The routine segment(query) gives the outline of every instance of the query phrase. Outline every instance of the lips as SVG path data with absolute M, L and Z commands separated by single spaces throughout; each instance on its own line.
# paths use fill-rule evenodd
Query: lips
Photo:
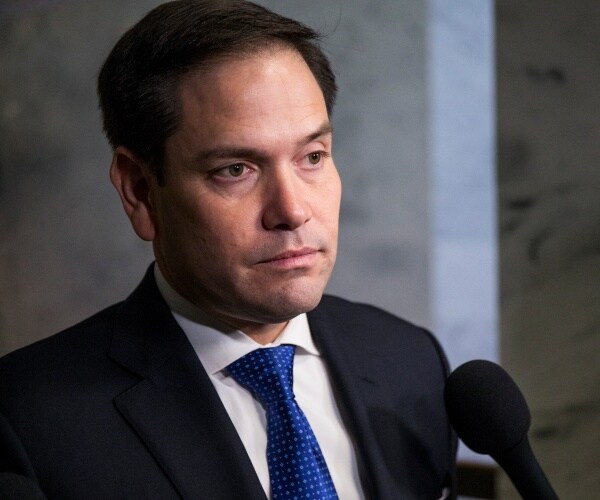
M 305 248 L 301 248 L 297 250 L 289 250 L 280 253 L 272 257 L 267 258 L 260 261 L 259 263 L 263 264 L 267 263 L 287 260 L 300 259 L 303 257 L 305 257 L 314 255 L 319 251 L 314 248 Z
M 317 253 L 317 250 L 312 248 L 302 248 L 304 249 L 294 250 L 283 252 L 271 258 L 267 259 L 262 262 L 267 262 L 280 260 L 291 259 L 313 254 Z
M 315 255 L 319 252 L 317 249 L 309 247 L 303 247 L 305 248 L 289 250 L 279 253 L 271 257 L 261 260 L 258 264 L 269 264 L 280 267 L 304 267 L 311 264 Z

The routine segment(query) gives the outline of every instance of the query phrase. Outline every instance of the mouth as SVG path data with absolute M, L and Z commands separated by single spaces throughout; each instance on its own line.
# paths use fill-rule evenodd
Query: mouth
M 306 247 L 300 249 L 285 251 L 263 260 L 258 263 L 284 269 L 292 269 L 306 267 L 312 265 L 319 251 L 314 248 Z

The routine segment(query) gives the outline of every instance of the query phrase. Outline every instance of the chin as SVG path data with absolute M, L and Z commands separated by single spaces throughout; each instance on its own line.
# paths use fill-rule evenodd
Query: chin
M 301 314 L 306 313 L 314 309 L 320 302 L 324 291 L 324 287 L 319 287 L 316 289 L 300 289 L 280 291 L 270 296 L 268 304 L 262 304 L 262 306 L 258 306 L 255 310 L 261 318 L 257 318 L 262 322 L 267 323 L 277 323 L 287 321 L 292 318 Z

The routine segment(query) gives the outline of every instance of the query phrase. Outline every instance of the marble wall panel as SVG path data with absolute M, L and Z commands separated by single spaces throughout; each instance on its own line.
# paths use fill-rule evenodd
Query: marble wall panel
M 493 2 L 477 0 L 451 2 L 435 0 L 429 2 L 428 43 L 428 154 L 431 232 L 429 243 L 431 258 L 430 270 L 432 287 L 430 300 L 436 332 L 448 346 L 450 359 L 453 366 L 477 357 L 497 361 L 498 281 L 497 273 L 496 152 L 494 23 Z
M 533 418 L 531 434 L 532 444 L 561 498 L 595 498 L 600 489 L 600 288 L 600 100 L 598 85 L 600 78 L 600 4 L 592 0 L 580 0 L 569 4 L 558 2 L 502 0 L 497 1 L 499 153 L 499 193 L 501 280 L 501 358 L 522 388 L 531 406 Z M 516 494 L 507 488 L 503 497 L 516 499 Z
M 55 332 L 126 295 L 151 259 L 149 249 L 133 237 L 108 178 L 110 150 L 102 135 L 95 91 L 95 79 L 100 66 L 117 37 L 146 10 L 160 2 L 88 2 L 51 0 L 2 3 L 0 14 L 0 235 L 0 352 L 6 352 Z
M 498 307 L 496 184 L 496 156 L 494 22 L 493 2 L 477 0 L 454 2 L 431 0 L 428 4 L 428 51 L 427 55 L 428 117 L 428 148 L 430 233 L 428 245 L 430 254 L 429 277 L 431 285 L 429 299 L 433 328 L 443 344 L 453 368 L 471 359 L 486 359 L 498 362 Z M 472 452 L 461 444 L 459 458 L 465 461 L 492 463 L 490 458 Z

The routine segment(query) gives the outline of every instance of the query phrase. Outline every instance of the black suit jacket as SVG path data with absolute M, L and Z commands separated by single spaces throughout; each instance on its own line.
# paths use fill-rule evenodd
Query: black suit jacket
M 36 480 L 49 499 L 227 499 L 257 499 L 266 498 L 245 450 L 226 411 L 194 351 L 162 299 L 150 270 L 138 288 L 124 301 L 59 334 L 8 355 L 0 361 L 0 470 L 23 474 Z M 373 307 L 325 296 L 318 307 L 308 314 L 311 331 L 326 363 L 339 407 L 357 452 L 364 491 L 371 499 L 436 499 L 454 476 L 455 439 L 447 421 L 442 394 L 447 368 L 440 346 L 428 332 Z

